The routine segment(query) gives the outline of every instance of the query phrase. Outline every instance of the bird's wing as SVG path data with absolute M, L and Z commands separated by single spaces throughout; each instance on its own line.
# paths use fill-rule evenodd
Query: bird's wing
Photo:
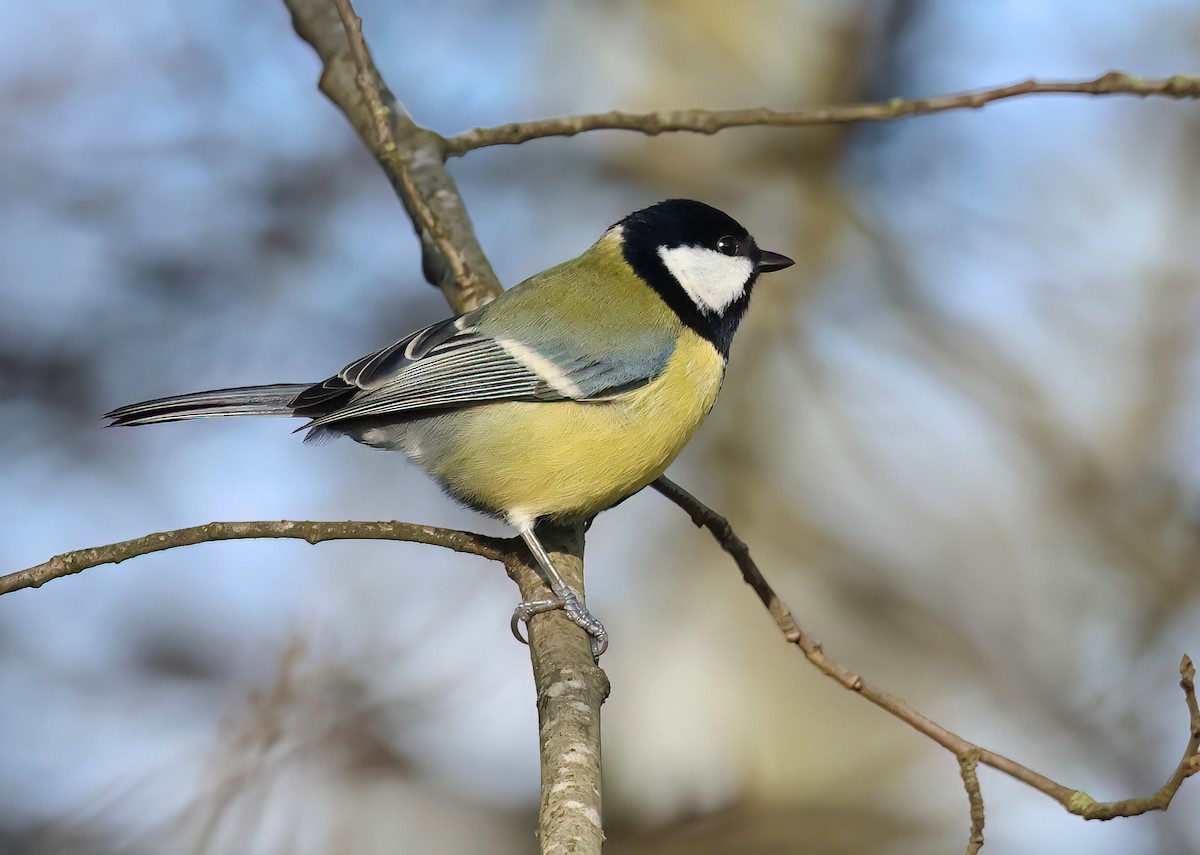
M 336 375 L 307 389 L 290 402 L 297 414 L 314 418 L 306 427 L 319 427 L 342 420 L 459 407 L 501 400 L 553 401 L 558 400 L 594 401 L 613 398 L 649 382 L 660 374 L 674 350 L 674 337 L 668 332 L 635 337 L 621 349 L 598 354 L 581 349 L 567 331 L 560 330 L 556 342 L 535 344 L 495 332 L 484 333 L 476 326 L 477 312 L 435 323 L 383 349 L 353 362 Z

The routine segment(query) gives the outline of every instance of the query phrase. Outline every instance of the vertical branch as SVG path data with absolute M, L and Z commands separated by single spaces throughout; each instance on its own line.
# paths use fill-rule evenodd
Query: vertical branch
M 610 691 L 607 676 L 594 662 L 586 634 L 558 610 L 535 616 L 528 627 L 537 694 L 542 780 L 538 833 L 542 853 L 599 853 L 604 838 L 601 821 L 601 770 L 600 707 Z M 538 531 L 556 567 L 570 585 L 583 592 L 583 526 L 558 527 L 542 526 Z M 519 586 L 524 600 L 545 596 L 542 584 L 529 562 L 509 562 L 508 571 Z
M 382 167 L 405 208 L 422 245 L 424 277 L 442 289 L 454 311 L 467 311 L 492 299 L 503 291 L 477 240 L 461 194 L 445 167 L 446 149 L 444 137 L 415 123 L 386 85 L 375 66 L 362 35 L 362 23 L 348 0 L 286 0 L 297 33 L 315 49 L 323 64 L 319 88 L 343 112 Z M 538 833 L 544 853 L 599 853 L 603 836 L 600 817 L 600 707 L 608 692 L 607 678 L 592 660 L 589 639 L 558 611 L 536 617 L 528 628 L 539 715 L 542 776 Z M 560 573 L 582 592 L 583 527 L 552 529 L 546 544 Z M 526 600 L 547 596 L 532 565 L 532 557 L 523 552 L 505 562 Z
M 969 751 L 967 755 L 959 758 L 960 772 L 969 802 L 970 830 L 965 855 L 978 855 L 984 844 L 985 809 L 977 774 L 979 755 L 977 751 Z

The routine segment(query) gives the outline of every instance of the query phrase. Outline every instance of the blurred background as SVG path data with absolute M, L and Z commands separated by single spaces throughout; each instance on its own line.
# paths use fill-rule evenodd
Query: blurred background
M 670 195 L 700 198 L 732 212 L 766 245 L 800 262 L 758 290 L 717 409 L 670 475 L 730 517 L 785 600 L 835 657 L 963 735 L 1103 800 L 1148 795 L 1175 767 L 1187 735 L 1176 667 L 1184 650 L 1200 655 L 1200 109 L 1193 103 L 1126 98 L 1040 97 L 885 125 L 645 137 L 609 132 L 477 152 L 451 163 L 490 259 L 507 285 L 580 251 L 623 214 Z M 0 44 L 0 571 L 12 572 L 63 551 L 217 519 L 401 519 L 501 533 L 502 527 L 453 506 L 413 466 L 346 441 L 306 447 L 283 420 L 207 422 L 103 432 L 101 412 L 146 397 L 229 385 L 320 380 L 354 358 L 448 313 L 439 293 L 421 280 L 417 244 L 389 186 L 341 117 L 316 91 L 316 56 L 293 34 L 283 4 L 225 0 L 200 4 L 51 0 L 7 8 Z M 0 599 L 0 853 L 531 852 L 537 794 L 536 715 L 527 652 L 507 635 L 516 590 L 498 566 L 413 545 L 262 542 L 208 544 L 95 570 Z M 725 555 L 652 492 L 602 516 L 589 533 L 589 604 L 614 637 L 604 663 L 614 688 L 604 711 L 606 825 L 611 853 L 922 853 L 963 851 L 969 822 L 953 757 L 819 675 L 787 646 Z M 444 133 L 517 119 L 612 108 L 791 106 L 936 94 L 1038 77 L 1087 78 L 1115 68 L 1153 77 L 1197 70 L 1200 4 L 1194 0 L 988 0 L 527 3 L 360 2 L 368 39 L 386 79 L 418 121 Z M 988 853 L 1184 853 L 1200 851 L 1200 786 L 1185 786 L 1168 814 L 1086 824 L 1039 795 L 985 768 Z

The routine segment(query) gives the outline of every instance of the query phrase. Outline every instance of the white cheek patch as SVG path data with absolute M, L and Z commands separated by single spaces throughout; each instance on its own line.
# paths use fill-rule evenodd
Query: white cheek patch
M 702 312 L 708 314 L 720 314 L 743 295 L 754 270 L 753 263 L 743 256 L 729 256 L 707 248 L 691 246 L 659 247 L 658 254 L 669 271 Z

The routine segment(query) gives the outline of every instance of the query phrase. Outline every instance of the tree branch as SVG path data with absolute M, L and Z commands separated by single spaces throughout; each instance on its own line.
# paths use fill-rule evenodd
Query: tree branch
M 1009 758 L 974 744 L 940 725 L 910 706 L 906 701 L 875 686 L 827 655 L 820 642 L 802 629 L 767 581 L 750 556 L 748 546 L 736 534 L 728 521 L 663 475 L 653 484 L 654 488 L 688 513 L 695 525 L 707 529 L 738 566 L 746 583 L 756 592 L 788 642 L 796 645 L 808 660 L 823 673 L 933 740 L 953 754 L 961 762 L 982 763 L 1003 772 L 1052 798 L 1072 813 L 1087 819 L 1105 820 L 1167 809 L 1183 780 L 1200 770 L 1200 715 L 1195 690 L 1195 668 L 1186 654 L 1180 664 L 1181 686 L 1189 715 L 1189 737 L 1179 764 L 1162 788 L 1149 797 L 1109 802 L 1097 802 L 1085 792 L 1069 788 Z
M 978 855 L 984 844 L 984 835 L 985 815 L 983 799 L 977 775 L 978 757 L 977 752 L 970 752 L 967 756 L 959 759 L 960 772 L 969 801 L 970 831 L 965 855 Z
M 433 545 L 498 561 L 509 560 L 513 552 L 513 541 L 457 530 L 392 521 L 349 521 L 327 522 L 301 521 L 249 521 L 245 522 L 216 522 L 175 530 L 159 532 L 129 540 L 60 554 L 34 567 L 0 576 L 0 595 L 27 588 L 37 588 L 49 581 L 78 573 L 87 569 L 108 564 L 116 564 L 134 557 L 200 543 L 244 539 L 275 538 L 301 539 L 313 544 L 336 540 L 391 540 Z
M 428 282 L 441 288 L 455 312 L 464 312 L 488 302 L 503 291 L 494 272 L 479 245 L 459 190 L 444 166 L 443 137 L 416 124 L 386 86 L 374 64 L 362 36 L 361 21 L 346 0 L 285 0 L 297 33 L 316 50 L 323 64 L 319 89 L 341 110 L 384 170 L 410 218 L 421 242 L 423 270 Z
M 458 188 L 446 170 L 445 139 L 415 123 L 391 93 L 374 65 L 363 37 L 361 21 L 346 0 L 286 0 L 297 33 L 315 48 L 323 64 L 320 89 L 341 109 L 385 171 L 413 223 L 422 245 L 424 274 L 430 282 L 441 287 L 452 307 L 460 313 L 483 304 L 502 292 L 499 282 L 479 245 Z M 543 852 L 599 853 L 603 835 L 600 823 L 600 706 L 607 695 L 608 680 L 592 660 L 588 638 L 557 611 L 530 621 L 530 650 L 541 725 L 541 805 L 538 830 Z M 555 531 L 546 545 L 555 555 L 556 568 L 582 591 L 583 526 L 579 525 Z M 532 559 L 523 549 L 504 560 L 526 599 L 542 599 L 547 595 L 533 568 Z
M 595 664 L 586 634 L 559 609 L 534 616 L 528 628 L 537 692 L 542 785 L 537 833 L 543 854 L 599 853 L 604 839 L 601 821 L 601 764 L 600 709 L 610 690 L 607 675 Z M 583 592 L 583 537 L 580 528 L 541 525 L 538 532 L 555 565 L 568 583 Z M 546 596 L 544 586 L 528 561 L 506 561 L 510 576 L 518 583 L 525 601 Z
M 652 136 L 670 132 L 690 132 L 710 135 L 729 128 L 754 126 L 785 128 L 818 125 L 889 121 L 901 118 L 964 109 L 978 109 L 992 102 L 1036 94 L 1066 94 L 1159 96 L 1180 99 L 1200 99 L 1200 78 L 1178 75 L 1162 79 L 1149 80 L 1114 71 L 1092 80 L 1069 82 L 1040 82 L 1032 79 L 998 88 L 907 100 L 897 98 L 879 102 L 856 103 L 781 112 L 767 107 L 726 110 L 687 109 L 637 113 L 615 110 L 603 113 L 586 114 L 510 123 L 488 128 L 477 128 L 446 138 L 444 151 L 447 157 L 460 156 L 483 147 L 519 144 L 530 140 L 549 137 L 569 137 L 593 130 L 618 130 L 635 131 Z

